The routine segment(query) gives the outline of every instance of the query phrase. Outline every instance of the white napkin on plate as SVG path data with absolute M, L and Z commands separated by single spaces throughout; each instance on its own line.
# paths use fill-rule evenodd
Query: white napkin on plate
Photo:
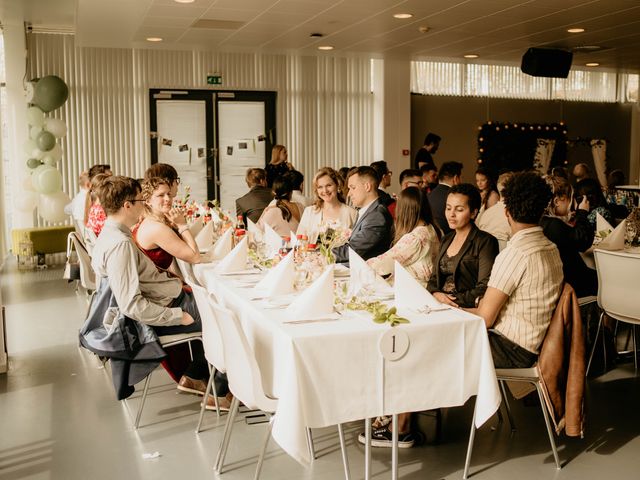
M 285 320 L 304 320 L 314 318 L 334 316 L 334 284 L 333 265 L 329 265 L 318 279 L 314 282 L 283 311 Z
M 215 269 L 217 273 L 226 273 L 243 271 L 247 269 L 248 246 L 248 240 L 246 235 L 227 256 L 217 265 Z
M 293 231 L 290 231 L 290 246 L 292 249 L 296 247 L 298 245 L 298 241 L 297 236 Z
M 261 241 L 263 237 L 264 233 L 263 232 L 258 225 L 249 218 L 247 218 L 247 230 L 254 238 L 256 242 Z
M 385 295 L 393 295 L 393 288 L 365 262 L 353 249 L 349 248 L 349 265 L 350 277 L 349 288 L 352 295 L 357 295 L 363 287 L 371 288 L 375 294 Z
M 254 293 L 259 296 L 270 296 L 290 294 L 294 292 L 295 266 L 292 250 L 273 268 L 254 286 Z
M 213 222 L 209 221 L 207 225 L 202 228 L 195 237 L 196 244 L 197 244 L 200 250 L 205 250 L 210 248 L 213 244 L 213 239 L 214 227 Z
M 605 238 L 596 246 L 596 248 L 606 250 L 623 250 L 625 246 L 626 226 L 626 219 L 617 225 L 615 229 Z M 607 221 L 603 219 L 605 222 Z
M 189 226 L 189 229 L 192 235 L 195 238 L 199 232 L 203 229 L 204 225 L 204 221 L 200 218 L 199 218 Z
M 282 238 L 275 231 L 272 227 L 265 223 L 264 226 L 264 240 L 266 248 L 265 253 L 267 258 L 272 258 L 277 255 L 282 245 Z
M 601 232 L 605 232 L 605 234 L 609 234 L 614 230 L 612 226 L 600 213 L 596 212 L 596 234 L 600 234 Z
M 211 257 L 214 260 L 221 260 L 225 257 L 232 251 L 233 243 L 233 229 L 229 227 L 223 234 L 215 243 L 212 248 L 212 252 Z
M 403 267 L 395 260 L 394 280 L 395 300 L 395 306 L 399 309 L 404 309 L 419 310 L 427 307 L 430 309 L 438 309 L 444 306 L 429 292 Z

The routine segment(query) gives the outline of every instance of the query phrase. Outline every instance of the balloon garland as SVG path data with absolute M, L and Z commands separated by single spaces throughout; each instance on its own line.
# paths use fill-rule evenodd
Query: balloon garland
M 57 168 L 57 163 L 62 159 L 62 149 L 57 140 L 67 135 L 67 127 L 64 121 L 44 115 L 62 106 L 68 98 L 69 91 L 65 82 L 60 78 L 54 75 L 49 75 L 29 84 L 27 90 L 27 100 L 30 104 L 26 114 L 29 125 L 29 139 L 25 142 L 26 165 L 30 173 L 23 185 L 23 190 L 17 199 L 16 206 L 20 211 L 31 212 L 38 206 L 38 214 L 45 220 L 51 222 L 60 222 L 65 220 L 64 206 L 70 202 L 69 196 L 62 191 L 62 177 L 60 172 Z

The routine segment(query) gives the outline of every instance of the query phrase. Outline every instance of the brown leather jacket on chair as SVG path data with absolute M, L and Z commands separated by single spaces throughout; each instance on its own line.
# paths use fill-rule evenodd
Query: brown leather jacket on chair
M 583 407 L 585 383 L 585 354 L 582 323 L 576 294 L 571 286 L 565 283 L 562 293 L 559 299 L 542 345 L 538 365 L 545 395 L 545 399 L 553 420 L 557 434 L 564 428 L 566 435 L 572 437 L 583 436 Z

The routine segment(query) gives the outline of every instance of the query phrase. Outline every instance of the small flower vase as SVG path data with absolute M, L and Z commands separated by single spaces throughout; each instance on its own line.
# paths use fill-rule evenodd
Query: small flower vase
M 640 207 L 635 207 L 626 219 L 626 225 L 625 246 L 632 248 L 640 247 Z

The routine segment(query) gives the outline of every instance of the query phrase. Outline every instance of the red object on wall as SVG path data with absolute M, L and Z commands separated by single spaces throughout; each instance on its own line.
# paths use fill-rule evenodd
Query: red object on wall
M 402 155 L 404 156 L 408 156 L 410 152 L 408 149 L 403 149 L 402 151 Z

